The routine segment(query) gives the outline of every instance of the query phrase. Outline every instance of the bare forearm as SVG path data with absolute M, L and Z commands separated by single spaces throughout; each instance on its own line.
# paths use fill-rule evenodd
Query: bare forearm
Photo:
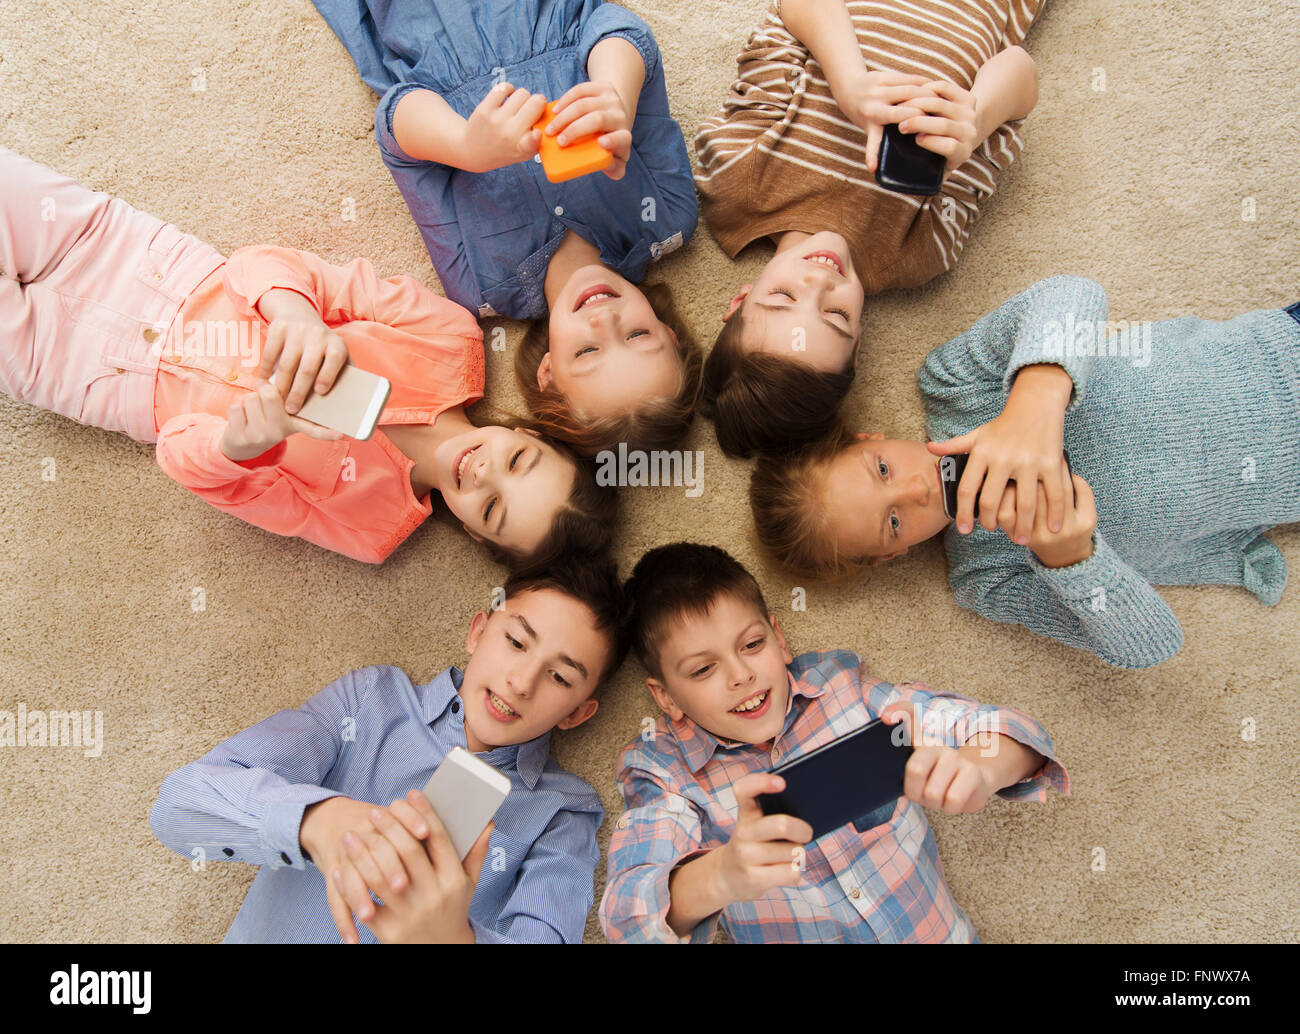
M 1018 371 L 1008 395 L 1007 407 L 1029 404 L 1055 417 L 1063 418 L 1074 389 L 1073 381 L 1069 374 L 1062 366 L 1052 363 L 1042 363 L 1024 366 Z
M 824 70 L 832 93 L 843 108 L 842 98 L 851 82 L 867 72 L 851 19 L 843 0 L 782 0 L 781 17 L 786 27 L 810 52 Z
M 990 777 L 995 791 L 1015 784 L 1040 771 L 1045 762 L 1044 756 L 1007 735 L 985 731 L 977 733 L 958 749 L 958 753 L 969 757 L 986 770 Z
M 679 936 L 687 936 L 693 928 L 731 903 L 723 899 L 716 888 L 716 872 L 717 850 L 696 857 L 671 872 L 669 879 L 670 905 L 666 918 L 667 925 Z
M 457 114 L 440 95 L 433 91 L 424 89 L 414 89 L 400 96 L 393 113 L 393 134 L 400 148 L 414 159 L 435 162 L 457 168 L 467 168 L 465 140 L 466 120 Z
M 976 100 L 976 120 L 980 144 L 1004 123 L 1026 117 L 1033 109 L 1037 101 L 1038 79 L 1036 65 L 1031 56 L 1021 47 L 1013 46 L 997 54 L 980 68 L 970 91 Z
M 611 36 L 600 40 L 590 52 L 587 65 L 588 78 L 593 82 L 606 82 L 614 87 L 627 113 L 629 127 L 635 119 L 641 89 L 645 79 L 645 66 L 640 54 L 632 44 L 620 37 Z

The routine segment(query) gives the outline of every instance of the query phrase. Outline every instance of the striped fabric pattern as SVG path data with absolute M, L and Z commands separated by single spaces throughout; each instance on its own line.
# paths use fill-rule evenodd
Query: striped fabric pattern
M 773 0 L 764 20 L 753 30 L 738 59 L 738 74 L 720 111 L 703 123 L 695 139 L 698 164 L 696 179 L 710 231 L 731 258 L 760 237 L 789 230 L 835 230 L 849 239 L 855 265 L 868 292 L 920 284 L 953 267 L 983 203 L 994 191 L 999 174 L 1011 165 L 1022 150 L 1021 121 L 1009 122 L 994 131 L 966 162 L 948 176 L 940 194 L 930 199 L 884 191 L 865 170 L 866 135 L 839 110 L 820 65 L 782 23 L 779 0 Z M 894 71 L 947 80 L 969 91 L 981 66 L 1006 47 L 1021 44 L 1045 0 L 846 0 L 867 69 Z
M 163 783 L 150 820 L 158 840 L 194 865 L 211 861 L 244 861 L 261 867 L 225 940 L 229 943 L 337 943 L 341 940 L 328 909 L 324 876 L 303 854 L 298 838 L 303 813 L 308 805 L 338 795 L 385 806 L 424 784 L 452 747 L 465 747 L 464 711 L 458 692 L 464 674 L 454 666 L 420 687 L 394 666 L 374 666 L 349 673 L 315 695 L 301 707 L 278 712 L 171 775 Z M 595 835 L 604 815 L 598 796 L 586 782 L 560 768 L 549 755 L 549 734 L 523 744 L 497 748 L 478 756 L 510 777 L 511 791 L 499 810 L 469 914 L 477 942 L 580 942 L 594 897 L 593 873 L 600 857 Z M 358 921 L 361 943 L 375 943 L 374 934 Z
M 680 939 L 667 924 L 669 877 L 674 868 L 701 852 L 721 847 L 733 834 L 738 806 L 731 785 L 749 773 L 771 770 L 865 724 L 898 700 L 912 708 L 927 741 L 959 746 L 980 730 L 1001 733 L 1033 748 L 1047 760 L 1038 773 L 998 792 L 1002 798 L 1045 801 L 1049 786 L 1069 794 L 1069 775 L 1056 759 L 1051 738 L 1034 718 L 1011 708 L 986 706 L 959 694 L 935 691 L 919 683 L 894 685 L 872 677 L 854 653 L 842 650 L 805 653 L 789 666 L 792 694 L 783 732 L 768 746 L 721 741 L 686 717 L 674 722 L 661 717 L 652 736 L 638 737 L 622 753 L 619 778 L 626 808 L 616 823 L 609 850 L 608 880 L 599 918 L 610 942 L 709 942 L 721 924 L 732 942 L 977 942 L 976 932 L 948 889 L 931 830 L 921 807 L 903 798 L 874 815 L 881 821 L 863 834 L 848 825 L 807 844 L 803 885 L 777 888 L 752 901 L 733 903 Z

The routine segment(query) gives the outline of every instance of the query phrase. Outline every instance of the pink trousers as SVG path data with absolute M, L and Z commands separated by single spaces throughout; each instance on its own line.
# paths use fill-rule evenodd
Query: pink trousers
M 0 390 L 17 399 L 89 424 L 154 443 L 153 396 L 159 358 L 173 331 L 182 305 L 197 286 L 226 260 L 218 251 L 171 224 L 137 210 L 120 200 L 91 190 L 11 151 L 0 147 Z

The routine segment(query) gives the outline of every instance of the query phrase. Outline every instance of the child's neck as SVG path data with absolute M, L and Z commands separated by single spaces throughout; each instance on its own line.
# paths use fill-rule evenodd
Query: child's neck
M 413 493 L 417 499 L 431 491 L 441 491 L 440 477 L 444 472 L 439 471 L 434 462 L 436 451 L 442 443 L 475 427 L 465 414 L 463 407 L 454 406 L 440 414 L 432 424 L 401 424 L 384 426 L 382 430 L 397 448 L 415 463 L 410 472 Z
M 549 262 L 544 282 L 544 292 L 548 309 L 553 305 L 560 292 L 574 272 L 583 267 L 595 264 L 603 265 L 597 248 L 569 229 Z

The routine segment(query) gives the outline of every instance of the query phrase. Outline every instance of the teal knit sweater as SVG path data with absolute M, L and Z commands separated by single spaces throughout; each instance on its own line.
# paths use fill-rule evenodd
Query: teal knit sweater
M 1275 525 L 1300 521 L 1300 325 L 1282 310 L 1255 311 L 1223 322 L 1186 317 L 1141 325 L 1107 324 L 1106 294 L 1095 281 L 1065 276 L 1039 281 L 927 356 L 918 376 L 930 438 L 941 441 L 967 432 L 1000 415 L 1016 372 L 1025 365 L 1052 361 L 1064 367 L 1075 383 L 1063 428 L 1072 467 L 1094 490 L 1099 523 L 1092 557 L 1068 568 L 1047 569 L 1028 548 L 978 526 L 965 537 L 952 526 L 944 533 L 952 587 L 960 604 L 996 621 L 1022 624 L 1033 631 L 1090 651 L 1120 668 L 1149 667 L 1175 654 L 1182 646 L 1181 626 L 1153 585 L 1242 584 L 1268 605 L 1278 602 L 1287 578 L 1285 560 L 1263 531 Z

